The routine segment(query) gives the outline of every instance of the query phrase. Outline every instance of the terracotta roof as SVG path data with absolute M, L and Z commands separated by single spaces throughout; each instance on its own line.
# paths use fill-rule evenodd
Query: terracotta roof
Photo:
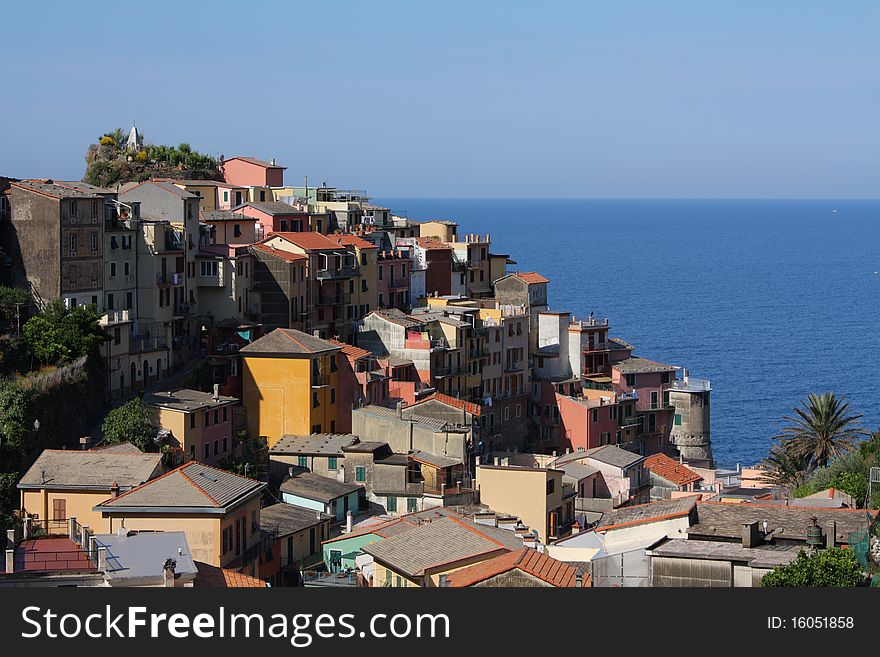
M 556 587 L 576 587 L 577 569 L 566 563 L 557 560 L 532 548 L 525 547 L 520 550 L 507 553 L 454 572 L 447 577 L 449 587 L 468 587 L 511 570 L 519 570 Z M 591 586 L 590 574 L 583 574 L 582 586 L 586 587 Z
M 267 588 L 268 586 L 264 581 L 241 573 L 211 565 L 203 562 L 195 561 L 198 573 L 193 583 L 193 587 L 220 588 Z
M 301 254 L 297 254 L 281 249 L 274 248 L 263 244 L 252 244 L 251 248 L 282 259 L 288 262 L 294 262 L 306 259 L 306 256 Z
M 377 245 L 356 235 L 350 234 L 342 234 L 331 238 L 339 244 L 348 246 L 349 245 L 357 247 L 359 249 L 378 249 Z
M 519 272 L 515 274 L 515 276 L 527 283 L 530 284 L 549 283 L 549 279 L 536 272 Z
M 327 341 L 340 347 L 343 354 L 356 359 L 362 358 L 373 355 L 371 351 L 355 346 L 332 339 L 328 339 Z
M 431 400 L 435 400 L 465 411 L 475 416 L 481 416 L 482 409 L 480 405 L 460 399 L 458 399 L 442 393 L 436 392 L 410 405 L 410 408 Z
M 419 246 L 424 249 L 452 250 L 452 247 L 436 239 L 428 237 L 417 237 L 415 239 Z
M 252 157 L 248 156 L 234 156 L 236 157 L 227 158 L 223 161 L 226 162 L 233 160 L 240 160 L 252 164 L 266 168 L 272 168 L 285 169 L 287 168 L 267 161 Z
M 612 364 L 613 368 L 621 373 L 626 374 L 632 373 L 635 374 L 642 373 L 665 372 L 671 372 L 676 371 L 676 367 L 647 359 L 638 357 L 631 357 Z
M 658 453 L 650 456 L 645 460 L 644 465 L 654 474 L 670 482 L 679 486 L 686 485 L 701 480 L 702 477 L 674 459 L 662 453 Z
M 273 238 L 278 237 L 295 245 L 305 250 L 340 250 L 340 245 L 333 241 L 323 234 L 316 232 L 273 232 L 261 243 L 264 243 Z

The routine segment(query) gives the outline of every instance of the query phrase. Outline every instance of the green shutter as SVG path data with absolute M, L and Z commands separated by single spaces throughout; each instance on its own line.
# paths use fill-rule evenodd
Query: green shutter
M 397 497 L 393 496 L 389 496 L 387 499 L 387 511 L 392 512 L 397 512 Z

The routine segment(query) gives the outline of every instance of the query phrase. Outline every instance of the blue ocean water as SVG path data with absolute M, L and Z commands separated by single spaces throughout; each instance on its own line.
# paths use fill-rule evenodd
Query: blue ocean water
M 520 271 L 536 270 L 550 278 L 550 304 L 555 309 L 610 317 L 611 333 L 634 344 L 638 355 L 689 368 L 691 375 L 712 380 L 712 439 L 716 461 L 721 465 L 750 464 L 762 460 L 790 409 L 810 392 L 832 391 L 844 395 L 869 429 L 880 426 L 878 301 L 880 288 L 880 201 L 784 200 L 685 200 L 401 199 L 388 198 L 376 200 L 416 220 L 447 219 L 459 222 L 459 232 L 491 233 L 494 253 L 509 253 Z

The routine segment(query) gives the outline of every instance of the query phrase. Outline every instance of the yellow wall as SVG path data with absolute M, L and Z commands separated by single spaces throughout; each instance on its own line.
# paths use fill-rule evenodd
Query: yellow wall
M 331 403 L 331 389 L 336 389 L 338 402 L 337 372 L 329 373 L 329 385 L 314 390 L 318 395 L 320 406 L 312 409 L 311 362 L 310 358 L 277 358 L 248 356 L 242 353 L 243 401 L 247 413 L 249 434 L 253 437 L 266 436 L 270 448 L 285 434 L 306 435 L 313 433 L 312 427 L 320 425 L 320 432 L 331 432 L 331 422 L 337 422 L 337 403 Z M 322 356 L 326 358 L 337 358 L 335 353 Z
M 36 514 L 40 520 L 53 519 L 54 499 L 64 499 L 66 504 L 66 518 L 75 517 L 80 525 L 89 527 L 96 530 L 104 525 L 100 513 L 92 510 L 94 506 L 110 498 L 112 493 L 108 490 L 102 491 L 44 490 L 36 491 L 28 490 L 22 492 L 22 507 L 29 514 Z
M 476 480 L 479 489 L 481 503 L 498 512 L 518 516 L 530 529 L 538 531 L 540 539 L 546 543 L 548 539 L 548 512 L 559 507 L 562 499 L 562 473 L 518 468 L 490 468 L 477 466 Z M 547 480 L 551 477 L 555 478 L 554 493 L 548 496 L 546 492 Z

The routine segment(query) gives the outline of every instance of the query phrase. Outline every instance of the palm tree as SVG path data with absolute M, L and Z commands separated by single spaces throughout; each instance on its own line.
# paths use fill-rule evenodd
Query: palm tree
M 808 472 L 808 464 L 806 458 L 793 455 L 789 443 L 783 442 L 772 447 L 768 455 L 761 464 L 764 470 L 762 480 L 768 484 L 791 489 L 797 488 L 805 482 Z
M 870 434 L 858 426 L 857 421 L 864 415 L 850 413 L 848 404 L 843 397 L 839 398 L 833 393 L 829 392 L 821 395 L 809 394 L 807 400 L 793 410 L 796 416 L 787 416 L 783 418 L 792 424 L 783 428 L 780 434 L 774 438 L 782 441 L 782 449 L 794 459 L 805 464 L 808 470 L 827 466 L 830 461 L 852 449 L 859 440 Z

